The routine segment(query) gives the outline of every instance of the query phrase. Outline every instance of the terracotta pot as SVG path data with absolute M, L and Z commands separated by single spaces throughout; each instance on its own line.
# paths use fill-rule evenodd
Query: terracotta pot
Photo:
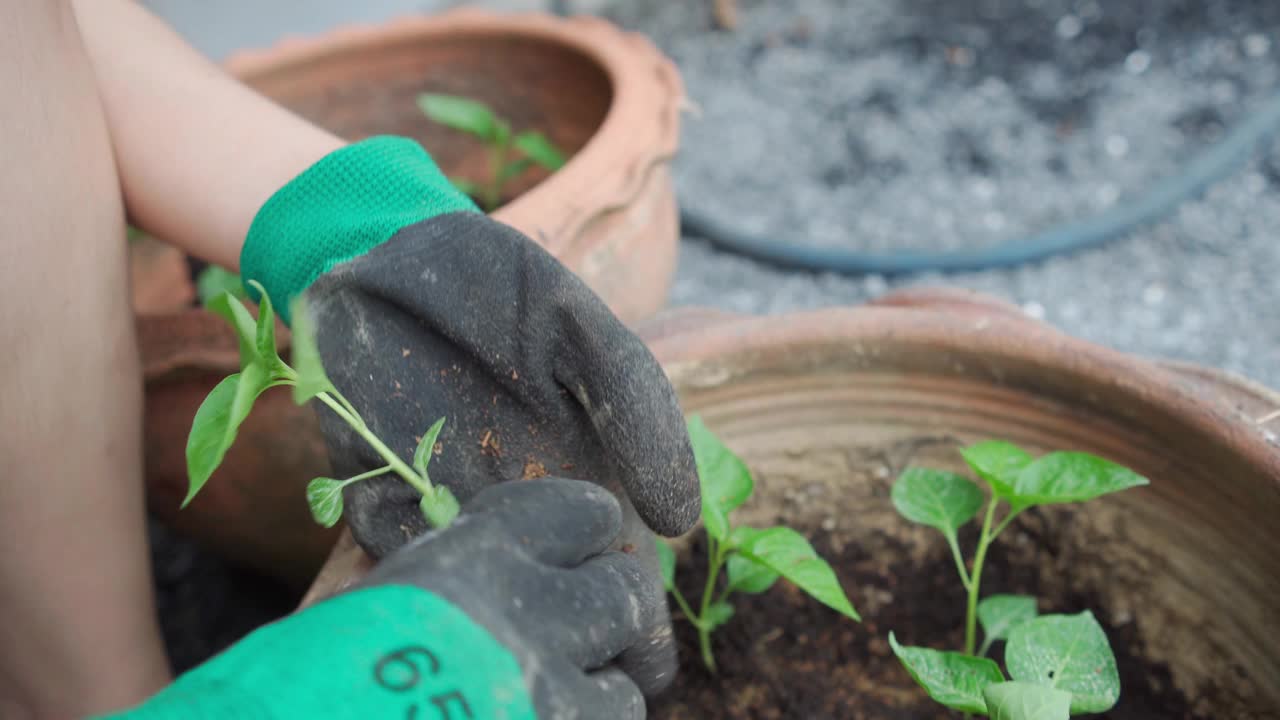
M 228 60 L 227 67 L 254 88 L 306 118 L 350 140 L 385 133 L 418 139 L 449 174 L 480 181 L 488 170 L 487 151 L 477 140 L 427 120 L 415 103 L 418 93 L 435 92 L 463 95 L 486 102 L 519 129 L 539 129 L 572 155 L 566 166 L 552 175 L 533 169 L 511 183 L 508 201 L 492 215 L 533 237 L 584 279 L 626 321 L 634 323 L 663 306 L 674 269 L 679 232 L 669 164 L 677 148 L 683 87 L 674 65 L 646 39 L 592 17 L 562 19 L 542 14 L 500 15 L 474 10 L 456 10 L 436 16 L 406 18 L 380 26 L 350 27 L 310 39 L 289 40 L 267 50 L 241 53 Z
M 887 492 L 892 478 L 910 462 L 959 470 L 957 445 L 994 437 L 1009 439 L 1037 452 L 1068 448 L 1094 452 L 1128 465 L 1152 479 L 1152 485 L 1083 506 L 1046 511 L 1042 521 L 1065 532 L 1056 564 L 1033 569 L 1048 579 L 1070 577 L 1071 588 L 1097 597 L 1099 617 L 1135 623 L 1146 658 L 1168 665 L 1173 683 L 1191 698 L 1210 688 L 1224 689 L 1213 717 L 1257 717 L 1280 705 L 1280 447 L 1258 420 L 1280 407 L 1280 396 L 1252 383 L 1201 368 L 1145 361 L 1062 335 L 999 301 L 950 291 L 897 293 L 872 306 L 760 318 L 694 310 L 666 316 L 643 330 L 691 413 L 697 413 L 750 463 L 757 475 L 757 497 L 743 511 L 743 523 L 785 521 L 801 528 L 837 527 L 848 542 L 876 548 L 888 534 L 919 552 L 945 552 L 928 532 L 906 525 L 892 509 Z M 312 601 L 340 587 L 367 563 L 342 540 L 306 600 Z M 881 588 L 849 588 L 872 628 Z M 857 507 L 847 517 L 831 518 L 831 502 L 797 502 L 812 491 Z

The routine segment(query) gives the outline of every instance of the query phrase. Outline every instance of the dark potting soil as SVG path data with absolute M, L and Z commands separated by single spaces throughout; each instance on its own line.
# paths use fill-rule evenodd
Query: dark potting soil
M 940 551 L 919 562 L 907 560 L 880 566 L 862 547 L 834 547 L 830 532 L 806 532 L 818 553 L 829 560 L 864 619 L 859 625 L 820 605 L 783 580 L 763 595 L 734 595 L 735 616 L 712 636 L 718 674 L 712 676 L 702 664 L 696 630 L 681 618 L 675 622 L 682 669 L 672 688 L 650 706 L 653 720 L 862 720 L 949 720 L 962 717 L 933 702 L 910 678 L 888 646 L 887 633 L 894 630 L 901 643 L 956 650 L 962 646 L 964 601 L 950 556 Z M 1174 687 L 1169 668 L 1144 658 L 1135 623 L 1112 626 L 1099 614 L 1117 659 L 1122 689 L 1120 701 L 1112 711 L 1095 717 L 1111 720 L 1202 720 L 1212 716 L 1195 713 L 1191 708 L 1214 703 L 1193 703 Z M 989 554 L 983 579 L 984 593 L 1015 592 L 1038 596 L 1042 613 L 1073 613 L 1100 607 L 1096 597 L 1071 592 L 1043 595 L 1034 563 L 1010 562 L 998 542 Z M 679 558 L 677 583 L 692 605 L 706 577 L 706 545 L 699 539 Z M 1036 515 L 1030 512 L 1000 538 L 1005 541 L 1016 530 L 1043 542 Z M 1004 643 L 996 643 L 990 655 L 1002 664 Z M 974 538 L 962 535 L 962 547 L 973 547 Z M 902 545 L 897 539 L 883 537 L 879 541 Z M 1055 552 L 1050 540 L 1040 552 Z M 906 547 L 894 556 L 909 557 Z

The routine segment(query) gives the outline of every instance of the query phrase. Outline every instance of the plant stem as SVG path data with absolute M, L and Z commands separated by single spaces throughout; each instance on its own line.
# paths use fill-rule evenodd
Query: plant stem
M 501 199 L 501 192 L 504 181 L 502 176 L 506 163 L 509 144 L 507 140 L 493 144 L 490 157 L 491 173 L 490 181 L 485 188 L 484 197 L 485 211 L 490 212 L 497 208 Z
M 968 572 L 965 566 L 963 559 L 955 534 L 947 534 L 947 538 L 958 573 L 965 589 L 968 590 L 971 584 L 971 580 Z
M 359 481 L 384 474 L 392 470 L 391 466 L 387 465 L 377 469 L 368 471 L 348 478 L 340 483 L 343 487 Z
M 1004 517 L 991 534 L 991 539 L 993 542 L 995 538 L 1001 534 L 1001 533 L 1021 511 L 1025 509 L 1024 507 L 1016 506 L 1012 506 L 1008 514 Z
M 350 401 L 348 400 L 335 388 L 328 392 L 340 403 L 345 407 L 352 416 L 358 418 L 363 426 L 363 420 L 360 416 L 358 411 Z
M 677 588 L 673 586 L 670 591 L 675 599 L 678 606 L 692 624 L 698 626 L 700 621 L 696 614 L 694 613 L 681 592 Z
M 322 392 L 316 396 L 344 420 L 387 462 L 389 467 L 402 477 L 402 478 L 426 497 L 434 497 L 434 490 L 429 483 L 404 462 L 375 435 L 370 430 L 358 414 L 350 412 L 327 392 Z
M 968 600 L 966 614 L 964 655 L 974 656 L 976 641 L 976 613 L 979 596 L 982 569 L 988 547 L 994 536 L 991 532 L 994 516 L 999 500 L 993 496 L 990 501 L 985 516 L 976 552 L 968 590 Z
M 709 568 L 707 581 L 703 593 L 701 607 L 696 624 L 698 629 L 700 646 L 704 663 L 713 674 L 716 670 L 715 662 L 710 643 L 710 632 L 706 627 L 704 621 L 708 614 L 715 592 L 715 586 L 719 571 L 724 559 L 721 546 L 712 538 L 708 536 L 708 548 Z

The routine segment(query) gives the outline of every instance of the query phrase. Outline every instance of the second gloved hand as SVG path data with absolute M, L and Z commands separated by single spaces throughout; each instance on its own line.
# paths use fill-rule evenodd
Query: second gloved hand
M 621 530 L 621 512 L 615 497 L 597 486 L 578 481 L 547 478 L 501 484 L 481 491 L 447 530 L 431 533 L 388 557 L 352 591 L 383 585 L 410 585 L 430 591 L 461 609 L 511 653 L 523 671 L 524 683 L 540 720 L 563 718 L 636 719 L 645 717 L 644 696 L 665 688 L 675 675 L 676 659 L 663 592 L 632 554 L 605 551 Z

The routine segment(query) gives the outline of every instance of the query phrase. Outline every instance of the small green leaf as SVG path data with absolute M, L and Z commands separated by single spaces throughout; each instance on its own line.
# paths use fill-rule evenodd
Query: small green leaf
M 990 659 L 973 657 L 954 652 L 944 652 L 922 647 L 905 647 L 898 644 L 895 635 L 891 632 L 889 636 L 889 642 L 892 649 L 914 680 L 925 689 L 932 699 L 950 708 L 971 713 L 986 714 L 987 709 L 983 694 L 984 689 L 992 684 L 1004 682 L 1005 678 L 996 663 Z
M 499 175 L 499 182 L 504 183 L 522 174 L 535 164 L 532 158 L 521 158 L 509 163 L 504 167 Z
M 991 720 L 1066 720 L 1070 717 L 1071 693 L 1037 684 L 1021 682 L 1005 682 L 988 685 L 984 691 L 984 697 Z
M 958 529 L 976 515 L 983 503 L 983 495 L 977 485 L 965 477 L 953 473 L 923 468 L 908 468 L 895 482 L 891 491 L 891 499 L 898 512 L 909 520 L 935 528 L 950 538 L 954 538 Z
M 480 195 L 481 190 L 478 184 L 462 178 L 448 177 L 450 183 L 459 191 L 469 196 L 475 197 Z
M 991 595 L 981 600 L 977 608 L 977 617 L 982 626 L 984 634 L 984 644 L 988 645 L 992 642 L 1006 639 L 1010 630 L 1020 624 L 1035 618 L 1037 614 L 1037 602 L 1034 597 L 1022 595 L 1004 595 Z
M 333 527 L 339 520 L 343 511 L 343 489 L 347 483 L 332 478 L 318 477 L 309 482 L 306 489 L 306 495 L 312 516 L 318 524 L 326 528 Z
M 961 449 L 961 454 L 971 469 L 989 484 L 998 497 L 1007 498 L 1012 492 L 1012 488 L 1018 473 L 1035 459 L 1030 454 L 1015 444 L 1003 441 L 986 441 Z
M 547 169 L 553 171 L 558 170 L 564 166 L 566 160 L 563 154 L 543 133 L 535 131 L 527 131 L 516 135 L 513 141 L 514 146 L 535 162 Z
M 427 431 L 422 437 L 418 444 L 413 457 L 413 467 L 424 476 L 427 476 L 427 469 L 434 451 L 434 447 L 446 419 L 441 416 Z
M 234 442 L 239 426 L 247 416 L 255 399 L 269 384 L 270 380 L 262 364 L 254 362 L 245 367 L 243 371 L 223 379 L 207 396 L 195 414 L 186 449 L 189 483 L 189 489 L 181 507 L 188 505 L 219 465 Z
M 1053 687 L 1071 693 L 1071 714 L 1100 713 L 1109 710 L 1119 700 L 1120 686 L 1116 662 L 1105 633 L 1091 612 L 1086 611 L 1076 615 L 1054 615 L 1042 616 L 1017 626 L 1011 630 L 1005 652 L 1006 664 L 1012 679 Z
M 230 293 L 224 291 L 208 301 L 204 307 L 210 311 L 221 316 L 231 324 L 236 333 L 239 343 L 241 368 L 255 361 L 265 361 L 258 352 L 256 341 L 257 330 L 255 320 L 241 301 L 237 299 Z
M 703 522 L 708 534 L 717 541 L 724 541 L 729 531 L 728 514 L 748 499 L 753 491 L 753 481 L 745 464 L 724 445 L 704 424 L 698 415 L 688 419 L 688 428 L 700 480 Z
M 735 536 L 738 540 L 737 551 L 747 558 L 774 571 L 823 604 L 855 620 L 861 619 L 847 597 L 830 565 L 816 553 L 808 541 L 796 531 L 787 527 L 775 527 L 766 529 L 740 528 L 735 529 Z
M 779 579 L 779 574 L 767 566 L 757 562 L 737 552 L 733 552 L 729 556 L 727 564 L 728 587 L 730 592 L 742 592 L 750 594 L 758 594 L 766 591 Z
M 661 540 L 655 538 L 658 559 L 664 588 L 668 591 L 674 590 L 674 582 L 676 563 L 676 557 L 674 552 L 671 547 Z
M 248 284 L 256 290 L 260 296 L 259 308 L 255 336 L 255 345 L 258 357 L 270 363 L 274 374 L 280 375 L 284 365 L 277 354 L 275 335 L 275 315 L 270 298 L 263 286 L 255 280 L 250 280 Z
M 1122 466 L 1084 452 L 1054 452 L 1041 457 L 1025 467 L 1018 473 L 1009 500 L 1016 505 L 1031 505 L 1081 502 L 1130 488 L 1150 484 L 1147 479 Z
M 433 121 L 454 129 L 468 133 L 490 142 L 499 139 L 499 123 L 495 114 L 486 104 L 470 99 L 456 96 L 440 94 L 420 94 L 417 99 L 420 109 Z
M 296 376 L 293 392 L 295 404 L 302 405 L 320 393 L 333 391 L 334 387 L 325 373 L 316 342 L 313 321 L 304 299 L 300 295 L 292 303 L 291 311 L 292 323 L 292 343 L 291 358 Z
M 702 623 L 707 631 L 712 631 L 728 622 L 734 614 L 734 608 L 731 604 L 722 601 L 714 603 L 707 608 L 707 612 L 702 619 Z
M 420 509 L 432 528 L 444 528 L 449 526 L 459 513 L 460 505 L 451 491 L 445 486 L 435 485 L 431 496 L 424 495 L 420 502 Z
M 207 304 L 212 298 L 224 291 L 229 293 L 238 300 L 248 299 L 240 276 L 216 265 L 209 265 L 200 272 L 196 279 L 196 290 L 197 296 L 202 306 Z

